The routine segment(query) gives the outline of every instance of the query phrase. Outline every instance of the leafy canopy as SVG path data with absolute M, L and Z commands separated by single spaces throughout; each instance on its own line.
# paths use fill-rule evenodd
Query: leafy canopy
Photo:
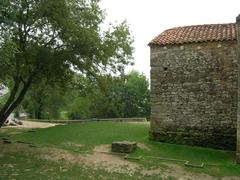
M 131 36 L 126 22 L 110 27 L 105 33 L 101 29 L 101 25 L 104 21 L 105 16 L 104 11 L 99 8 L 99 0 L 0 0 L 0 83 L 10 88 L 10 94 L 8 99 L 0 112 L 0 119 L 4 119 L 23 99 L 24 96 L 33 83 L 37 84 L 42 82 L 53 83 L 59 82 L 61 84 L 68 82 L 74 73 L 78 73 L 88 77 L 95 77 L 101 74 L 123 72 L 125 66 L 132 63 L 132 44 L 133 40 Z
M 116 117 L 118 118 L 127 117 L 150 117 L 150 96 L 149 83 L 145 75 L 138 73 L 140 72 L 133 71 L 126 75 L 127 76 L 117 77 L 105 76 L 101 78 L 100 84 L 95 82 L 91 82 L 87 81 L 85 90 L 81 92 L 70 92 L 66 95 L 68 96 L 66 104 L 69 105 L 65 109 L 68 113 L 70 119 L 91 118 L 112 118 Z
M 100 8 L 98 4 L 100 0 L 2 0 L 0 4 L 0 50 L 2 55 L 0 60 L 1 64 L 0 71 L 1 72 L 0 79 L 4 82 L 13 76 L 21 76 L 22 80 L 27 79 L 30 75 L 47 76 L 47 78 L 62 77 L 69 75 L 72 69 L 88 75 L 92 75 L 104 72 L 115 71 L 123 71 L 125 65 L 129 64 L 131 59 L 132 49 L 131 45 L 132 41 L 128 28 L 125 22 L 119 25 L 111 27 L 107 32 L 101 32 L 100 26 L 104 19 L 104 13 Z

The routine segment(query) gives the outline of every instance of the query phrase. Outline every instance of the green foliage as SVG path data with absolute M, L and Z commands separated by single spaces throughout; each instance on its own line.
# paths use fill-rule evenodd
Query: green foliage
M 127 117 L 149 117 L 150 113 L 150 94 L 149 85 L 148 81 L 144 75 L 139 73 L 135 71 L 133 71 L 126 76 L 120 77 L 116 77 L 106 76 L 102 77 L 98 82 L 92 81 L 87 81 L 85 88 L 81 93 L 75 94 L 78 92 L 71 92 L 76 95 L 70 99 L 69 105 L 67 110 L 70 116 L 70 119 L 89 118 L 104 118 Z
M 144 75 L 139 73 L 135 71 L 132 71 L 127 78 L 126 85 L 126 89 L 127 93 L 125 97 L 125 102 L 127 103 L 125 111 L 126 111 L 126 115 L 124 116 L 131 117 L 141 117 L 146 116 L 144 117 L 149 117 L 150 113 L 150 96 L 149 85 L 148 81 Z
M 8 100 L 0 112 L 0 117 L 1 125 L 4 120 L 22 101 L 29 88 L 34 84 L 49 83 L 47 84 L 70 82 L 75 72 L 89 78 L 95 78 L 100 75 L 115 72 L 123 72 L 125 66 L 132 63 L 132 44 L 133 40 L 131 36 L 126 22 L 110 27 L 108 31 L 103 32 L 100 27 L 104 20 L 104 13 L 99 6 L 99 0 L 2 0 L 0 3 L 0 61 L 0 84 L 3 84 L 10 88 L 10 95 Z
M 62 109 L 65 105 L 65 92 L 66 88 L 64 87 L 56 86 L 52 86 L 45 83 L 41 83 L 41 84 L 34 85 L 29 91 L 26 96 L 26 97 L 22 104 L 22 108 L 29 114 L 30 118 L 37 119 L 58 119 L 60 118 Z
M 69 111 L 68 110 L 68 115 L 69 119 L 86 119 L 91 117 L 92 116 L 91 107 L 91 103 L 92 105 L 91 99 L 84 97 L 77 97 L 72 103 L 67 106 L 69 107 L 67 107 Z

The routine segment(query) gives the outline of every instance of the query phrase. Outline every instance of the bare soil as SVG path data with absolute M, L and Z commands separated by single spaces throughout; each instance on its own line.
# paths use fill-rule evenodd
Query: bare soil
M 213 180 L 216 179 L 206 174 L 192 173 L 186 171 L 180 165 L 170 164 L 166 163 L 167 169 L 155 168 L 157 169 L 147 169 L 141 166 L 136 162 L 126 160 L 123 156 L 115 155 L 110 153 L 110 145 L 103 145 L 99 146 L 95 146 L 93 154 L 85 154 L 87 155 L 79 154 L 72 154 L 66 151 L 54 149 L 48 150 L 48 154 L 41 154 L 40 158 L 53 161 L 64 161 L 70 163 L 82 165 L 96 169 L 103 168 L 109 172 L 113 172 L 126 173 L 130 175 L 134 174 L 136 171 L 145 176 L 149 176 L 156 175 L 166 180 L 170 176 L 180 180 L 191 180 L 196 179 Z M 226 177 L 226 180 L 234 179 L 236 177 Z
M 58 125 L 58 124 L 51 123 L 45 122 L 47 123 L 43 122 L 38 122 L 30 121 L 22 120 L 23 124 L 24 125 L 12 126 L 3 127 L 3 129 L 6 128 L 47 128 L 52 127 Z
M 138 164 L 134 162 L 130 162 L 126 160 L 122 157 L 107 153 L 110 152 L 110 145 L 102 145 L 100 146 L 95 147 L 94 152 L 91 154 L 73 154 L 63 150 L 53 149 L 48 149 L 48 154 L 42 154 L 40 157 L 43 159 L 55 161 L 66 161 L 67 163 L 83 165 L 94 168 L 95 169 L 102 168 L 108 171 L 109 172 L 116 172 L 132 174 L 133 173 L 139 168 Z
M 137 143 L 137 146 L 141 149 L 148 151 L 152 150 L 150 148 L 150 147 L 143 143 Z
M 77 164 L 88 169 L 103 169 L 109 172 L 116 172 L 123 173 L 131 175 L 130 176 L 137 172 L 139 172 L 146 177 L 157 176 L 167 180 L 170 176 L 178 180 L 213 180 L 218 179 L 207 174 L 199 173 L 193 173 L 186 170 L 180 165 L 176 164 L 168 163 L 163 163 L 167 168 L 162 167 L 150 169 L 145 168 L 136 162 L 131 161 L 124 159 L 124 156 L 116 155 L 110 153 L 110 145 L 95 146 L 93 153 L 84 154 L 72 153 L 65 150 L 58 149 L 54 148 L 48 148 L 28 149 L 29 152 L 36 153 L 36 150 L 39 155 L 39 158 L 50 161 L 63 162 L 69 164 Z M 27 145 L 21 144 L 14 144 L 15 148 L 4 148 L 0 149 L 0 157 L 6 153 L 6 152 L 11 153 L 22 151 L 26 150 Z M 239 177 L 234 176 L 230 177 L 224 177 L 220 179 L 224 180 L 239 180 Z M 10 164 L 6 164 L 6 166 L 13 166 Z M 68 144 L 75 146 L 77 144 Z M 77 146 L 81 146 L 79 143 Z
M 142 122 L 129 122 L 127 123 L 133 124 L 137 124 L 150 125 L 150 121 L 144 121 Z
M 61 143 L 65 146 L 73 147 L 80 148 L 84 147 L 84 145 L 82 144 L 69 142 L 64 142 L 66 143 Z

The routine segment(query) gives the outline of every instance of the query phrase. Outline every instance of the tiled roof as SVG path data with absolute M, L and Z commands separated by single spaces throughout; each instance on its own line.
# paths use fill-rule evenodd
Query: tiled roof
M 200 42 L 215 41 L 236 40 L 236 24 L 234 23 L 230 23 L 228 24 L 214 24 L 204 25 L 188 26 L 172 28 L 165 31 L 153 39 L 149 44 L 150 45 L 169 45 L 178 44 L 191 43 Z

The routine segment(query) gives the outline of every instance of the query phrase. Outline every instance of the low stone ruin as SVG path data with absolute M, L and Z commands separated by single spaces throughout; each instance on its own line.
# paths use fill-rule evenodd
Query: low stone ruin
M 12 115 L 10 115 L 3 125 L 4 126 L 16 126 L 23 125 L 23 122 L 21 120 L 17 119 Z
M 130 153 L 136 150 L 137 146 L 137 143 L 135 142 L 126 141 L 122 141 L 120 142 L 112 142 L 111 150 L 112 152 L 123 153 Z

